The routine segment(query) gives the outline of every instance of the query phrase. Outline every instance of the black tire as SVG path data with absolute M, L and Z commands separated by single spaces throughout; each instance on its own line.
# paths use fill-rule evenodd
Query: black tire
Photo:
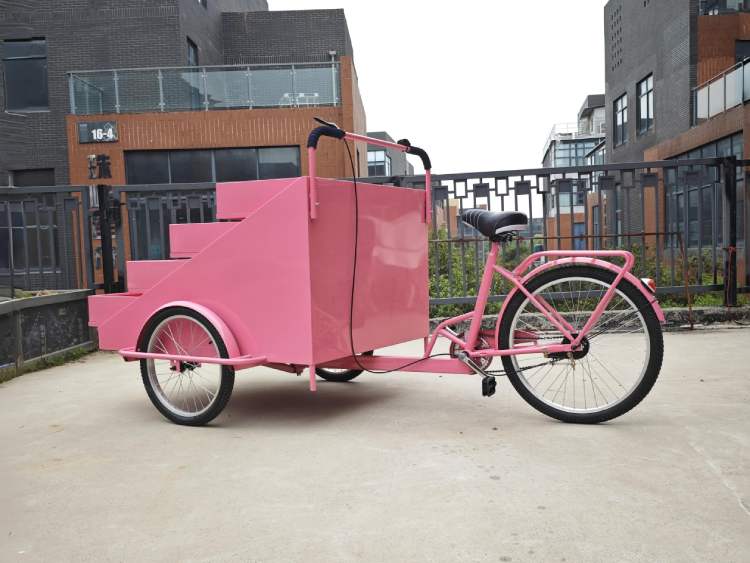
M 564 422 L 590 424 L 605 422 L 626 413 L 640 403 L 650 391 L 657 379 L 663 359 L 663 341 L 660 323 L 652 307 L 641 291 L 631 283 L 624 279 L 619 283 L 618 288 L 638 309 L 646 326 L 649 342 L 649 359 L 640 382 L 619 402 L 603 410 L 588 413 L 570 412 L 556 408 L 538 398 L 522 381 L 511 356 L 503 356 L 502 361 L 506 374 L 514 387 L 524 400 L 537 410 L 546 415 Z M 607 269 L 587 266 L 572 265 L 549 270 L 530 280 L 526 287 L 531 293 L 553 281 L 573 277 L 589 278 L 610 284 L 615 280 L 615 274 Z M 518 291 L 511 299 L 504 314 L 504 320 L 499 332 L 499 349 L 507 349 L 510 345 L 510 336 L 514 318 L 526 300 L 526 296 Z
M 148 395 L 152 403 L 163 416 L 176 424 L 192 426 L 199 426 L 207 424 L 220 414 L 225 407 L 232 393 L 234 382 L 234 368 L 230 366 L 221 366 L 221 376 L 217 393 L 206 410 L 196 415 L 186 416 L 173 412 L 160 398 L 149 375 L 149 360 L 140 360 L 142 379 Z M 203 316 L 190 309 L 182 307 L 172 307 L 160 311 L 151 318 L 146 325 L 139 340 L 138 349 L 142 351 L 146 349 L 154 332 L 163 321 L 178 315 L 188 317 L 203 325 L 212 337 L 221 357 L 225 358 L 229 357 L 226 347 L 220 335 L 213 325 Z
M 334 382 L 347 382 L 352 380 L 365 371 L 360 369 L 355 369 L 343 371 L 333 371 L 326 368 L 322 368 L 316 367 L 316 375 L 327 381 Z M 363 352 L 363 355 L 373 356 L 373 351 Z

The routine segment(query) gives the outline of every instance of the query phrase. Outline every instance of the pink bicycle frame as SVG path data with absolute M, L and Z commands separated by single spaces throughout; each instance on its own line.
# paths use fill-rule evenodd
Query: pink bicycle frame
M 600 251 L 545 251 L 533 253 L 511 271 L 497 264 L 500 243 L 493 242 L 488 254 L 474 310 L 468 313 L 447 319 L 440 323 L 425 341 L 423 359 L 417 363 L 405 367 L 402 371 L 419 371 L 461 373 L 472 372 L 462 361 L 454 359 L 430 358 L 438 337 L 443 337 L 454 343 L 473 358 L 527 354 L 567 353 L 577 350 L 583 339 L 596 324 L 615 295 L 617 287 L 623 279 L 627 279 L 644 293 L 660 321 L 664 323 L 664 316 L 654 295 L 630 272 L 635 262 L 632 253 L 622 250 Z M 541 297 L 531 293 L 526 287 L 529 280 L 543 271 L 571 263 L 587 264 L 606 269 L 615 273 L 615 279 L 603 296 L 580 332 L 574 334 L 575 330 L 554 308 Z M 505 300 L 497 321 L 494 338 L 497 343 L 505 308 L 515 292 L 521 292 L 533 305 L 561 334 L 569 343 L 540 346 L 534 343 L 535 337 L 533 333 L 519 335 L 528 340 L 505 350 L 495 347 L 476 349 L 480 337 L 484 334 L 481 330 L 482 319 L 490 294 L 493 278 L 496 273 L 512 283 L 514 287 Z M 410 358 L 400 357 L 358 356 L 356 363 L 353 358 L 340 359 L 320 366 L 355 369 L 360 366 L 370 369 L 392 369 L 398 367 Z M 468 335 L 465 341 L 447 327 L 470 321 Z M 526 273 L 534 262 L 544 257 L 559 258 Z M 601 258 L 622 258 L 624 263 L 621 267 Z

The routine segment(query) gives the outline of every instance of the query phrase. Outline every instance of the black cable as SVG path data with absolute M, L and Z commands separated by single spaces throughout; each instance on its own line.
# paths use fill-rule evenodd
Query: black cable
M 351 150 L 347 141 L 342 139 L 347 149 L 352 171 L 352 177 L 354 194 L 355 206 L 354 252 L 349 314 L 349 328 L 350 344 L 352 357 L 359 368 L 363 371 L 376 374 L 385 374 L 401 370 L 405 368 L 434 357 L 445 356 L 450 356 L 450 353 L 443 353 L 435 354 L 415 360 L 395 368 L 387 370 L 372 370 L 363 366 L 358 359 L 355 351 L 353 331 L 353 320 L 358 252 L 359 218 L 358 187 L 356 169 Z

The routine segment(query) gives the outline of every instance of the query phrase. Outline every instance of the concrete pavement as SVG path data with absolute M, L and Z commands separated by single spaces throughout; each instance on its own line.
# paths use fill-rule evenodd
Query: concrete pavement
M 146 398 L 136 364 L 126 364 L 110 353 L 98 353 L 70 364 L 22 376 L 0 386 L 0 561 L 548 561 L 750 561 L 750 329 L 665 334 L 665 361 L 662 374 L 650 396 L 630 414 L 600 426 L 572 426 L 546 418 L 524 403 L 505 379 L 498 379 L 498 392 L 492 399 L 481 398 L 479 378 L 419 374 L 363 375 L 350 384 L 320 383 L 317 395 L 307 392 L 305 378 L 259 368 L 239 373 L 230 405 L 211 427 L 183 428 L 165 421 Z M 401 347 L 400 353 L 419 350 L 414 343 Z

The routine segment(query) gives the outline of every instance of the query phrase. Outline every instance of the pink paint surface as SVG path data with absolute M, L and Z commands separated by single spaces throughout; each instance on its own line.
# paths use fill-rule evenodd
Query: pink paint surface
M 317 179 L 318 217 L 311 221 L 309 214 L 308 177 L 291 179 L 217 184 L 217 217 L 235 221 L 227 223 L 178 225 L 170 230 L 170 243 L 182 260 L 137 262 L 128 264 L 130 295 L 99 295 L 90 297 L 90 325 L 98 327 L 101 349 L 135 348 L 142 327 L 156 311 L 173 301 L 207 312 L 223 322 L 217 328 L 226 341 L 235 341 L 237 356 L 263 356 L 270 362 L 310 365 L 349 355 L 349 306 L 351 289 L 354 230 L 354 194 L 351 182 Z M 359 253 L 354 318 L 354 338 L 359 352 L 424 337 L 428 332 L 427 231 L 424 222 L 424 195 L 422 191 L 359 184 Z

